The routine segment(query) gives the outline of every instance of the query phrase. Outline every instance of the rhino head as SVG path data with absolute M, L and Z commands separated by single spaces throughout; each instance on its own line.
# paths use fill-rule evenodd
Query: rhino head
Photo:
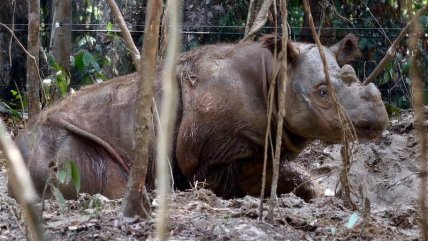
M 313 44 L 295 43 L 290 42 L 287 47 L 289 60 L 288 81 L 286 92 L 286 124 L 288 129 L 297 135 L 310 139 L 320 139 L 332 143 L 339 143 L 342 137 L 341 124 L 332 95 L 329 90 L 324 74 L 323 66 L 317 46 Z M 363 85 L 356 75 L 354 70 L 348 63 L 354 59 L 359 53 L 358 40 L 354 35 L 348 34 L 344 39 L 329 48 L 323 47 L 327 62 L 331 82 L 335 90 L 339 104 L 343 107 L 353 124 L 359 140 L 369 140 L 379 138 L 386 127 L 389 119 L 379 91 L 373 84 Z

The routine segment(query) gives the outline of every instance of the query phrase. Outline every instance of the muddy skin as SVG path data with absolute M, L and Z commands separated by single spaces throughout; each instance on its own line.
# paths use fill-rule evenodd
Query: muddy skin
M 272 54 L 274 38 L 268 35 L 259 42 L 247 42 L 236 44 L 219 44 L 200 47 L 182 54 L 177 69 L 177 79 L 180 90 L 180 101 L 178 109 L 172 162 L 175 184 L 178 189 L 188 188 L 190 183 L 196 180 L 205 182 L 217 195 L 227 198 L 260 194 L 264 139 L 267 123 L 267 90 L 273 78 L 273 71 L 278 65 Z M 38 192 L 42 192 L 53 162 L 59 167 L 64 161 L 73 160 L 79 165 L 82 181 L 81 192 L 100 193 L 110 198 L 120 198 L 125 190 L 128 171 L 132 163 L 134 144 L 133 132 L 137 73 L 113 79 L 104 83 L 87 87 L 68 97 L 44 111 L 30 121 L 26 131 L 19 136 L 18 144 L 27 162 Z M 326 84 L 318 51 L 315 45 L 289 42 L 287 48 L 289 62 L 288 83 L 286 90 L 286 117 L 284 125 L 281 169 L 278 193 L 286 193 L 303 183 L 296 193 L 307 200 L 316 196 L 316 190 L 309 180 L 309 175 L 296 163 L 289 161 L 313 140 L 319 139 L 334 143 L 340 141 L 341 133 L 334 105 Z M 378 139 L 389 120 L 379 92 L 372 84 L 363 86 L 357 78 L 352 67 L 346 64 L 359 54 L 357 38 L 348 34 L 344 39 L 330 48 L 324 47 L 333 85 L 336 90 L 339 101 L 346 110 L 356 128 L 359 139 Z M 147 183 L 149 188 L 154 188 L 154 148 L 155 130 L 148 138 L 152 140 Z M 159 107 L 162 97 L 161 80 L 161 68 L 158 69 L 155 87 L 156 103 Z M 66 198 L 73 198 L 76 194 L 71 184 L 59 187 Z M 268 188 L 270 185 L 271 168 L 267 167 Z M 272 126 L 272 132 L 278 127 Z

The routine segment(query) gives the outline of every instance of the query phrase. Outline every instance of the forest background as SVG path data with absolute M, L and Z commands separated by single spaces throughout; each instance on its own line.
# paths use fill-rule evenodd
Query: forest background
M 82 86 L 99 82 L 135 71 L 131 59 L 106 1 L 96 0 L 62 0 L 60 4 L 70 4 L 68 8 L 56 8 L 57 0 L 41 0 L 41 30 L 40 71 L 43 89 L 43 105 L 47 105 L 56 99 L 67 94 L 70 89 L 78 89 Z M 398 35 L 409 19 L 406 6 L 406 0 L 329 0 L 316 1 L 310 0 L 311 10 L 323 44 L 328 45 L 336 42 L 348 33 L 355 33 L 360 39 L 361 57 L 353 63 L 360 79 L 364 80 L 380 61 L 393 41 Z M 186 0 L 183 4 L 183 51 L 202 45 L 223 42 L 237 42 L 243 38 L 250 0 Z M 21 109 L 20 98 L 27 105 L 25 95 L 20 95 L 26 91 L 26 55 L 16 42 L 11 40 L 11 35 L 4 28 L 0 28 L 0 46 L 9 46 L 0 50 L 0 92 L 1 110 L 11 112 Z M 400 108 L 411 108 L 411 82 L 409 78 L 409 51 L 404 40 L 398 49 L 398 53 L 395 59 L 375 81 L 392 114 Z M 27 0 L 0 1 L 0 22 L 12 29 L 23 45 L 27 47 L 28 18 Z M 117 2 L 122 12 L 137 46 L 141 46 L 143 36 L 146 1 L 138 0 L 118 0 Z M 290 32 L 291 39 L 295 41 L 313 42 L 301 1 L 289 0 L 288 4 Z M 423 40 L 418 48 L 426 53 L 428 49 L 428 17 L 424 15 L 421 20 L 425 32 L 419 35 Z M 60 37 L 67 38 L 65 47 L 53 44 L 54 33 L 61 28 L 70 34 Z M 421 66 L 424 81 L 428 82 L 428 55 L 424 53 Z M 257 35 L 274 32 L 272 12 L 268 18 L 268 23 Z M 418 0 L 411 3 L 416 10 L 427 4 L 428 0 Z M 425 90 L 425 101 L 428 102 L 428 91 Z M 58 14 L 69 18 L 58 18 Z M 56 9 L 65 9 L 65 11 L 56 11 Z M 259 4 L 264 1 L 253 1 Z M 407 35 L 406 40 L 411 36 Z

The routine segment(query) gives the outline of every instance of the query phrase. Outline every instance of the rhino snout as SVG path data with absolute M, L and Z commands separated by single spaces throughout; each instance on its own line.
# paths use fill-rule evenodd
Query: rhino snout
M 384 104 L 381 98 L 381 94 L 375 85 L 371 83 L 371 84 L 362 87 L 361 94 L 362 105 L 354 115 L 351 115 L 351 118 L 359 139 L 378 139 L 382 134 L 386 127 L 389 122 L 389 118 Z
M 361 98 L 366 101 L 373 102 L 373 104 L 384 105 L 381 98 L 381 94 L 377 88 L 373 83 L 367 84 L 369 85 L 364 86 L 362 91 Z

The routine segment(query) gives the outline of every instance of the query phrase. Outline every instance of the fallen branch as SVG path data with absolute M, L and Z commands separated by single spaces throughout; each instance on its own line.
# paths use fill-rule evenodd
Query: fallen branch
M 18 202 L 23 209 L 25 222 L 27 225 L 29 232 L 28 236 L 30 240 L 40 241 L 41 240 L 45 240 L 43 232 L 42 224 L 39 213 L 35 210 L 36 194 L 30 176 L 29 172 L 18 149 L 8 134 L 2 120 L 0 120 L 0 146 L 8 162 L 10 183 L 14 194 Z
M 395 56 L 396 54 L 396 49 L 398 45 L 399 42 L 403 39 L 410 28 L 414 23 L 418 21 L 420 17 L 428 11 L 428 4 L 427 4 L 419 10 L 416 14 L 407 24 L 402 30 L 399 35 L 394 41 L 387 51 L 386 55 L 384 57 L 378 65 L 367 78 L 368 79 L 364 80 L 363 84 L 366 85 L 374 81 L 375 78 L 383 71 L 387 64 L 389 64 Z

